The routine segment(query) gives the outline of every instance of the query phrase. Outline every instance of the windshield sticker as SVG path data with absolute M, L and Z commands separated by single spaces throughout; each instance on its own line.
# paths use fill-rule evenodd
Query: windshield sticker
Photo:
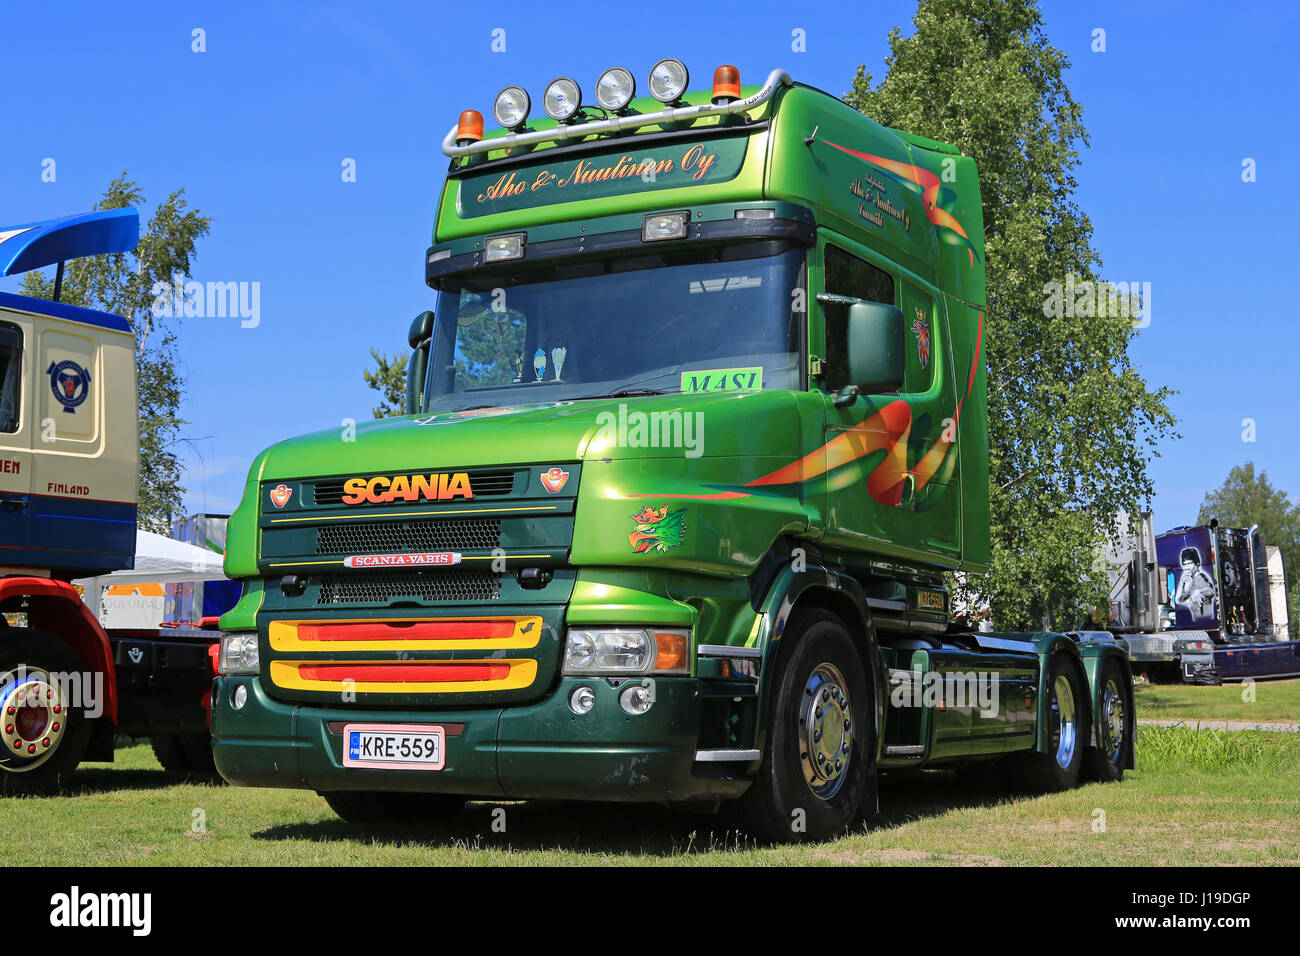
M 554 381 L 558 382 L 561 381 L 561 372 L 568 350 L 564 347 L 556 347 L 551 350 L 551 356 L 554 367 L 555 373 Z
M 546 369 L 547 361 L 545 353 L 543 349 L 539 347 L 535 353 L 533 361 L 533 366 L 536 376 L 536 381 L 542 381 Z
M 745 156 L 749 137 L 740 136 L 687 145 L 667 146 L 636 153 L 618 153 L 566 161 L 543 161 L 506 171 L 467 175 L 460 182 L 457 211 L 463 219 L 540 205 L 728 181 L 739 175 Z
M 758 390 L 762 389 L 763 367 L 749 367 L 730 369 L 696 370 L 681 373 L 681 392 L 686 393 L 717 392 Z
M 635 529 L 628 537 L 635 553 L 641 554 L 652 553 L 664 553 L 681 545 L 684 541 L 686 526 L 684 509 L 670 511 L 667 506 L 657 509 L 647 505 L 638 513 L 629 517 L 635 522 Z

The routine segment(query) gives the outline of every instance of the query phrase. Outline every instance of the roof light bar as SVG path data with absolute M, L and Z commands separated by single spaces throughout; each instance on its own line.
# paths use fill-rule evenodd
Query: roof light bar
M 457 144 L 456 127 L 443 139 L 442 150 L 448 157 L 457 158 L 519 146 L 552 142 L 556 143 L 607 133 L 638 129 L 645 126 L 692 120 L 715 115 L 731 115 L 745 112 L 768 101 L 780 87 L 792 85 L 793 81 L 786 71 L 778 69 L 771 72 L 760 89 L 751 96 L 729 102 L 696 106 L 686 105 L 666 108 L 653 113 L 617 116 L 588 122 L 566 124 L 550 129 L 507 134 L 503 136 L 462 145 Z

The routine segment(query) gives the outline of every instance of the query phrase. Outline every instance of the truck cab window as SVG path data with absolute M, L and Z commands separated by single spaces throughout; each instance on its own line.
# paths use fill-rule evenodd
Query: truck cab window
M 19 424 L 22 351 L 22 332 L 15 326 L 7 324 L 0 324 L 0 433 L 15 433 Z
M 824 291 L 868 301 L 896 304 L 893 277 L 868 262 L 838 247 L 827 243 L 824 248 Z M 822 382 L 826 391 L 833 392 L 849 384 L 847 345 L 847 321 L 849 306 L 841 303 L 821 303 L 825 324 L 825 350 Z

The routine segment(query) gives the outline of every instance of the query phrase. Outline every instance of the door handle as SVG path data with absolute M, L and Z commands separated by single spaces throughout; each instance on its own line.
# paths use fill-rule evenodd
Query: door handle
M 24 495 L 9 495 L 0 493 L 0 508 L 7 512 L 26 512 L 28 505 L 28 496 Z

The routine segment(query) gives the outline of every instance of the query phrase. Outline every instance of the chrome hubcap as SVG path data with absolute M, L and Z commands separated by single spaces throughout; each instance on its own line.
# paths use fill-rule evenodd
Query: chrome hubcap
M 66 707 L 59 688 L 44 672 L 19 669 L 0 674 L 0 754 L 0 768 L 15 773 L 33 770 L 49 759 L 57 749 L 64 732 L 67 718 Z
M 1101 704 L 1101 725 L 1103 749 L 1108 760 L 1113 763 L 1117 763 L 1124 743 L 1125 719 L 1125 708 L 1123 695 L 1115 682 L 1110 680 L 1104 689 Z
M 1051 712 L 1051 741 L 1058 765 L 1063 768 L 1067 768 L 1072 764 L 1077 743 L 1077 711 L 1072 687 L 1067 677 L 1063 674 L 1057 676 L 1052 689 Z
M 811 791 L 819 798 L 828 800 L 836 794 L 846 779 L 851 757 L 853 739 L 852 712 L 846 681 L 833 665 L 821 664 L 812 672 L 805 686 L 799 724 L 800 761 L 805 779 Z

